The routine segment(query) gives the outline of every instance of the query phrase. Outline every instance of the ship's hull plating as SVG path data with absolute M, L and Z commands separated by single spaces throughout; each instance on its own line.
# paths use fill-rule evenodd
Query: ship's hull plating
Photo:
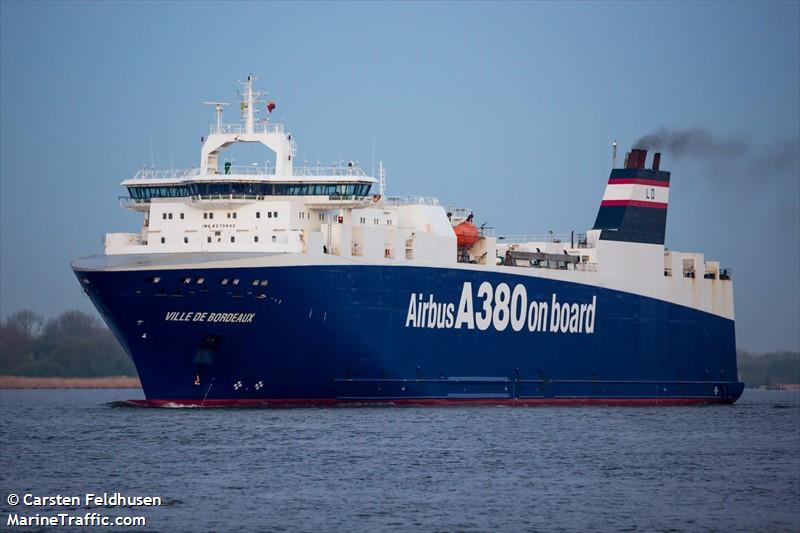
M 734 321 L 713 314 L 635 294 L 583 284 L 477 270 L 421 267 L 352 265 L 211 269 L 200 268 L 128 271 L 75 270 L 79 280 L 135 364 L 149 405 L 330 405 L 343 403 L 563 405 L 597 403 L 608 405 L 734 403 L 744 387 L 737 379 Z M 483 281 L 494 287 L 524 285 L 527 302 L 547 302 L 550 307 L 539 331 L 530 331 L 530 326 L 480 329 L 463 322 L 456 328 L 455 319 L 430 322 L 430 314 L 419 317 L 419 307 L 410 310 L 414 294 L 417 304 L 434 300 L 458 314 L 466 283 L 471 290 L 475 314 L 481 312 L 483 299 L 475 293 Z M 594 303 L 592 333 L 587 333 L 588 309 L 577 331 L 551 331 L 552 295 L 561 303 Z

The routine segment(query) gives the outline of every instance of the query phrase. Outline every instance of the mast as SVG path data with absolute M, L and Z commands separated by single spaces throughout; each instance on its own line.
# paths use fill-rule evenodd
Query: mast
M 258 77 L 249 74 L 245 82 L 241 82 L 245 87 L 245 99 L 242 103 L 242 109 L 245 120 L 245 133 L 250 134 L 254 133 L 254 116 L 257 99 L 264 93 L 254 92 L 252 84 Z

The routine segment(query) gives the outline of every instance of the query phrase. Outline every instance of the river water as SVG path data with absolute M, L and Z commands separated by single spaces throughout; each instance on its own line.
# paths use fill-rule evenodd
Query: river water
M 501 407 L 405 408 L 390 407 L 263 409 L 155 409 L 118 406 L 115 401 L 141 397 L 140 390 L 75 390 L 7 391 L 0 391 L 0 530 L 49 530 L 8 525 L 9 515 L 101 514 L 111 516 L 145 516 L 147 526 L 128 528 L 134 531 L 620 531 L 800 531 L 800 391 L 747 391 L 734 406 L 611 408 L 598 407 L 520 408 Z M 161 497 L 161 507 L 34 507 L 8 504 L 8 496 L 104 493 Z

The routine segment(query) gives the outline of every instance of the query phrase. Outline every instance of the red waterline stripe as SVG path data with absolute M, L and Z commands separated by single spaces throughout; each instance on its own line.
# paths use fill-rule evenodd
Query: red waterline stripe
M 648 201 L 632 200 L 601 200 L 601 206 L 626 206 L 643 207 L 659 209 L 667 209 L 668 205 L 667 203 L 653 202 Z
M 417 406 L 552 406 L 678 406 L 706 404 L 726 404 L 735 402 L 735 398 L 705 398 L 701 397 L 681 398 L 529 398 L 503 399 L 491 398 L 466 399 L 462 398 L 378 399 L 373 400 L 363 399 L 344 400 L 334 399 L 230 399 L 196 400 L 127 400 L 127 404 L 143 407 L 266 407 L 322 407 L 372 405 Z
M 609 185 L 616 184 L 637 184 L 654 186 L 665 187 L 669 187 L 669 182 L 655 180 L 632 178 L 611 178 L 608 182 Z

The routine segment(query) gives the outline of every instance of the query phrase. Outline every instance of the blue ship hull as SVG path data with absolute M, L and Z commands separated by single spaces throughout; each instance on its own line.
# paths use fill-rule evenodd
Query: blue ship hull
M 633 404 L 733 403 L 744 389 L 737 378 L 734 321 L 693 309 L 638 295 L 587 285 L 518 275 L 461 269 L 391 266 L 288 266 L 263 268 L 198 269 L 130 271 L 76 270 L 78 279 L 136 366 L 148 404 L 326 404 L 355 402 L 548 404 L 571 403 Z M 411 302 L 435 295 L 436 302 L 452 302 L 457 309 L 466 282 L 474 291 L 485 280 L 492 284 L 525 285 L 528 301 L 552 302 L 553 293 L 564 302 L 595 302 L 593 332 L 536 331 L 492 328 L 437 327 L 421 317 L 416 328 L 409 317 Z M 474 297 L 475 310 L 480 311 L 481 298 Z

